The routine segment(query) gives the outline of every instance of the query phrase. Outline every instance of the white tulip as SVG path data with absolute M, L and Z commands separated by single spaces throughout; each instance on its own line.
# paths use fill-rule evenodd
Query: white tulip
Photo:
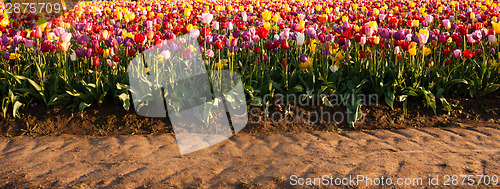
M 296 44 L 297 46 L 301 46 L 303 45 L 305 41 L 305 37 L 304 33 L 297 33 L 296 36 Z
M 334 73 L 338 71 L 339 68 L 335 65 L 332 65 L 329 67 L 330 71 Z
M 76 61 L 76 54 L 72 53 L 74 54 L 70 54 L 70 60 L 72 61 Z

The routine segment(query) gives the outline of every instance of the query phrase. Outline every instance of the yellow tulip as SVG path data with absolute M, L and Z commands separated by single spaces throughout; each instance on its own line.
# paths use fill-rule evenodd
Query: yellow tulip
M 304 20 L 300 20 L 299 24 L 299 28 L 300 30 L 304 30 L 305 28 L 305 21 Z
M 184 11 L 184 15 L 185 17 L 189 17 L 191 14 L 191 10 L 189 9 L 185 9 Z
M 265 10 L 262 14 L 263 19 L 267 22 L 267 21 L 271 20 L 272 14 L 271 12 L 266 10 L 266 12 Z
M 378 45 L 380 41 L 380 38 L 377 36 L 376 38 L 375 36 L 374 43 Z
M 312 67 L 312 58 L 309 58 L 308 61 L 301 63 L 300 66 L 301 69 L 304 70 L 308 69 Z
M 271 28 L 271 24 L 269 22 L 265 22 L 263 25 L 266 30 L 270 30 Z
M 104 49 L 103 52 L 103 58 L 108 58 L 109 56 L 109 49 Z
M 500 33 L 500 23 L 492 23 L 493 27 L 493 29 L 494 29 L 496 33 Z
M 452 38 L 450 36 L 447 40 L 448 45 L 449 44 L 452 43 Z
M 422 52 L 424 56 L 429 56 L 427 55 L 432 54 L 432 50 L 429 48 L 424 48 Z
M 412 27 L 418 27 L 419 25 L 419 20 L 413 20 L 412 23 Z
M 274 23 L 275 21 L 277 24 L 278 20 L 279 22 L 280 16 L 279 14 L 275 14 L 272 19 Z
M 409 52 L 411 56 L 415 56 L 416 54 L 416 48 L 412 48 L 408 50 L 410 51 Z

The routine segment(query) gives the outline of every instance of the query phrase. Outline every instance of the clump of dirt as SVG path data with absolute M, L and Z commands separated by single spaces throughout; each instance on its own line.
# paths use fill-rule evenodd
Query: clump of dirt
M 450 114 L 438 107 L 436 114 L 420 100 L 410 99 L 407 105 L 408 109 L 407 114 L 404 113 L 402 103 L 394 103 L 394 110 L 384 104 L 377 104 L 361 107 L 363 118 L 352 128 L 348 126 L 346 108 L 342 106 L 329 107 L 321 106 L 291 106 L 287 107 L 271 106 L 268 111 L 268 116 L 264 116 L 264 112 L 261 108 L 255 107 L 250 108 L 248 125 L 241 131 L 249 133 L 303 132 L 304 131 L 331 131 L 377 129 L 393 129 L 413 127 L 443 127 L 447 126 L 456 127 L 467 127 L 500 124 L 500 99 L 495 95 L 475 99 L 465 98 L 447 99 L 452 108 Z M 172 126 L 168 118 L 149 118 L 140 116 L 132 109 L 128 111 L 119 106 L 109 105 L 100 107 L 90 107 L 84 110 L 83 114 L 70 110 L 63 106 L 54 106 L 48 107 L 36 106 L 23 109 L 19 118 L 14 118 L 9 114 L 4 117 L 0 112 L 0 136 L 11 136 L 28 135 L 32 136 L 70 134 L 75 135 L 98 135 L 105 136 L 124 135 L 173 133 Z

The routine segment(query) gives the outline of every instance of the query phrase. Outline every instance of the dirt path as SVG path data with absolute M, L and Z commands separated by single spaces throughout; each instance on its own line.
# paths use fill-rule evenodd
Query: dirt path
M 493 125 L 486 127 L 464 128 L 423 128 L 335 133 L 321 132 L 260 135 L 240 134 L 217 145 L 180 157 L 173 135 L 142 136 L 92 137 L 58 136 L 0 138 L 0 188 L 48 187 L 93 188 L 109 187 L 114 188 L 217 187 L 244 187 L 255 186 L 259 188 L 280 187 L 288 187 L 300 178 L 313 178 L 328 175 L 334 178 L 346 178 L 362 175 L 368 178 L 390 177 L 395 185 L 398 178 L 423 178 L 423 186 L 428 186 L 429 174 L 434 178 L 438 175 L 439 186 L 443 185 L 445 181 L 444 175 L 500 175 L 500 126 Z M 361 187 L 367 186 L 365 181 L 359 181 Z

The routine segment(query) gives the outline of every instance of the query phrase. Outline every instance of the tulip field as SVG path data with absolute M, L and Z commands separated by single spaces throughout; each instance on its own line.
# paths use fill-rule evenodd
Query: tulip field
M 194 52 L 200 52 L 203 63 L 207 70 L 230 70 L 241 74 L 248 105 L 259 106 L 266 112 L 271 105 L 275 94 L 300 94 L 312 98 L 322 94 L 320 101 L 326 106 L 332 105 L 329 95 L 335 94 L 341 96 L 346 102 L 345 107 L 354 113 L 349 119 L 350 124 L 359 119 L 362 103 L 359 94 L 374 94 L 384 103 L 392 108 L 394 103 L 401 102 L 406 112 L 408 99 L 419 99 L 432 111 L 443 110 L 449 112 L 451 107 L 446 99 L 460 97 L 479 97 L 498 92 L 500 85 L 500 2 L 489 0 L 466 0 L 462 1 L 442 0 L 327 0 L 323 1 L 303 0 L 214 0 L 210 1 L 194 0 L 145 0 L 140 2 L 122 1 L 96 2 L 84 1 L 59 16 L 46 19 L 42 13 L 7 13 L 4 4 L 0 9 L 4 13 L 0 17 L 0 96 L 3 113 L 17 116 L 20 108 L 61 104 L 80 111 L 89 106 L 100 106 L 104 104 L 119 104 L 128 110 L 132 104 L 131 89 L 128 78 L 128 67 L 132 59 L 146 51 L 155 51 L 161 60 L 178 59 L 173 54 L 182 54 L 184 59 L 189 59 Z

